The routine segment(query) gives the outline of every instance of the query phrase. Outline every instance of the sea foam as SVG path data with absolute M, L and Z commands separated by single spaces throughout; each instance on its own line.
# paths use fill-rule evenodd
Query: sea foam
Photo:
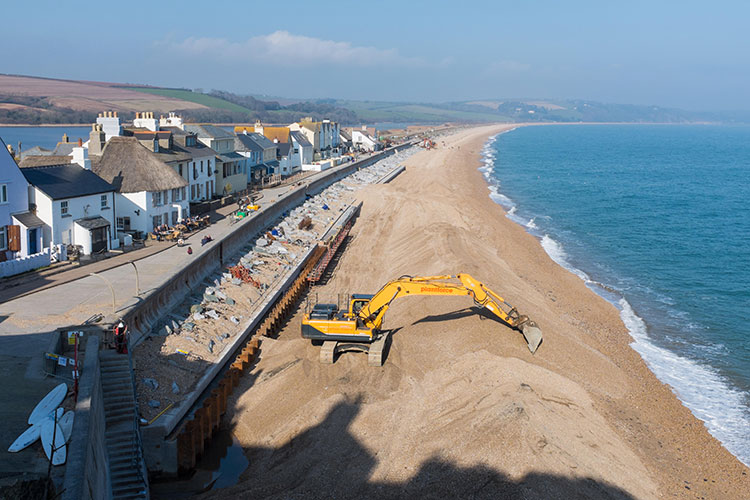
M 482 151 L 482 166 L 480 170 L 489 184 L 490 198 L 506 210 L 508 218 L 526 228 L 528 232 L 538 237 L 543 248 L 552 260 L 584 281 L 587 286 L 617 307 L 621 318 L 633 340 L 631 347 L 639 354 L 659 380 L 669 385 L 683 403 L 729 451 L 745 464 L 750 466 L 750 445 L 746 434 L 750 428 L 750 416 L 747 412 L 746 396 L 743 392 L 733 389 L 727 381 L 713 369 L 655 344 L 649 336 L 647 324 L 633 309 L 621 292 L 608 285 L 593 280 L 583 271 L 572 265 L 562 245 L 548 234 L 540 233 L 534 217 L 528 220 L 517 214 L 518 206 L 511 198 L 500 192 L 500 182 L 493 175 L 495 164 L 494 145 L 498 136 L 492 136 Z M 664 298 L 663 303 L 669 304 L 672 299 Z

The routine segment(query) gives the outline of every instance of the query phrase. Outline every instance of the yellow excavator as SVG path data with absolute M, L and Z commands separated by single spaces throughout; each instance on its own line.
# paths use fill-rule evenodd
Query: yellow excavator
M 530 351 L 534 353 L 542 342 L 542 333 L 535 323 L 526 316 L 519 314 L 516 309 L 478 280 L 467 274 L 451 276 L 414 277 L 404 276 L 389 282 L 373 295 L 353 294 L 348 299 L 348 309 L 340 310 L 337 304 L 317 303 L 302 318 L 302 337 L 323 342 L 320 357 L 321 363 L 333 363 L 336 354 L 346 351 L 360 351 L 368 353 L 368 365 L 382 366 L 383 351 L 390 332 L 381 330 L 385 314 L 395 299 L 411 295 L 470 296 L 476 304 L 487 309 L 509 326 L 520 331 L 525 338 Z

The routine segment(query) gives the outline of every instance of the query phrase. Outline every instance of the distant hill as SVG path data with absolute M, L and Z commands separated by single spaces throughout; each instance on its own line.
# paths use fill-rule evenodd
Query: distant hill
M 643 106 L 599 103 L 594 101 L 570 100 L 519 99 L 497 100 L 489 99 L 444 103 L 415 103 L 333 100 L 334 105 L 348 108 L 355 112 L 363 122 L 387 121 L 392 122 L 431 122 L 454 121 L 482 122 L 597 122 L 660 123 L 688 123 L 701 121 L 742 121 L 743 116 L 750 119 L 750 113 L 740 114 L 731 120 L 727 120 L 728 115 L 720 113 L 698 113 L 655 106 Z
M 82 81 L 0 74 L 0 124 L 92 123 L 99 112 L 107 110 L 118 111 L 124 119 L 131 119 L 136 111 L 152 111 L 158 114 L 175 111 L 190 121 L 221 123 L 247 123 L 258 119 L 270 123 L 290 123 L 306 116 L 316 119 L 328 118 L 346 125 L 382 122 L 413 123 L 474 122 L 608 122 L 653 123 L 725 122 L 750 123 L 750 112 L 700 113 L 662 107 L 610 104 L 581 100 L 517 99 L 487 99 L 441 103 L 394 102 L 360 100 L 272 98 L 268 100 L 249 95 L 240 95 L 220 90 L 202 91 L 180 88 L 168 88 L 136 84 Z

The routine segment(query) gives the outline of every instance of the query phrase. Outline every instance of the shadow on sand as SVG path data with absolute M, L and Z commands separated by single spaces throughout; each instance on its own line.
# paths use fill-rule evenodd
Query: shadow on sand
M 434 498 L 508 499 L 634 499 L 631 495 L 618 487 L 589 478 L 576 478 L 540 473 L 531 473 L 519 479 L 512 479 L 502 472 L 483 465 L 462 467 L 436 456 L 421 463 L 405 464 L 407 480 L 403 482 L 390 482 L 371 480 L 371 475 L 380 461 L 377 453 L 363 447 L 349 428 L 361 409 L 361 400 L 340 403 L 333 407 L 323 421 L 297 434 L 286 444 L 278 448 L 250 447 L 243 449 L 243 458 L 250 462 L 236 485 L 200 493 L 200 488 L 188 491 L 173 483 L 170 488 L 163 484 L 151 489 L 154 498 L 197 498 L 339 499 L 371 498 L 388 499 Z M 211 482 L 218 481 L 215 474 Z

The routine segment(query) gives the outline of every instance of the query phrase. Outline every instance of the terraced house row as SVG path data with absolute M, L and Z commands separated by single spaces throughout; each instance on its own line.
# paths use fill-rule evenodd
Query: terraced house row
M 157 117 L 151 112 L 136 113 L 133 123 L 122 123 L 116 111 L 101 112 L 87 137 L 72 142 L 66 135 L 53 151 L 36 146 L 24 152 L 15 152 L 5 144 L 0 153 L 0 278 L 48 265 L 55 260 L 64 259 L 68 249 L 84 256 L 105 252 L 131 244 L 162 224 L 173 226 L 210 200 L 229 199 L 307 170 L 321 171 L 349 160 L 352 151 L 377 149 L 376 138 L 364 146 L 352 142 L 352 133 L 341 130 L 338 123 L 308 119 L 286 126 L 270 126 L 257 122 L 252 126 L 238 126 L 231 130 L 213 125 L 186 123 L 175 113 Z

